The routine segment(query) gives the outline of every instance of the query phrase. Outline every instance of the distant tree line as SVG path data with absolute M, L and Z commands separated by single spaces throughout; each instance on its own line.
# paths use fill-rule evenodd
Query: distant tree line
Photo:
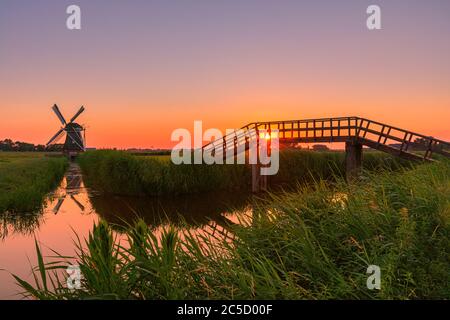
M 429 140 L 422 138 L 416 138 L 413 143 L 410 143 L 410 145 L 413 149 L 414 150 L 420 151 L 424 151 L 428 149 L 429 145 Z M 435 146 L 433 146 L 433 148 L 438 149 L 442 149 L 443 147 L 443 146 L 439 144 Z
M 125 151 L 130 153 L 134 155 L 138 155 L 145 156 L 150 155 L 154 156 L 161 155 L 169 155 L 171 154 L 171 150 L 167 149 L 138 149 L 132 148 L 130 149 L 126 149 Z
M 430 140 L 425 138 L 417 138 L 413 141 L 408 143 L 408 146 L 410 150 L 415 151 L 427 151 L 430 146 Z M 446 145 L 441 143 L 437 143 L 432 146 L 433 151 L 448 149 L 448 145 Z M 393 143 L 389 145 L 397 148 L 401 148 L 402 144 L 403 143 Z M 432 139 L 432 137 L 429 138 Z
M 35 145 L 31 143 L 29 143 L 18 141 L 14 141 L 10 139 L 5 139 L 0 141 L 0 151 L 22 151 L 22 152 L 26 151 L 31 152 L 36 151 L 34 152 L 44 151 L 46 150 L 44 145 Z

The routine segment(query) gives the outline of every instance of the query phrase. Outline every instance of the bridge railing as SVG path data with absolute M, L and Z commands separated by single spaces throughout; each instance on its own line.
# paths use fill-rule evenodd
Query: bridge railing
M 258 129 L 255 123 L 251 123 L 226 135 L 221 138 L 211 142 L 202 147 L 203 152 L 210 152 L 213 156 L 220 155 L 224 157 L 229 156 L 235 156 L 237 151 L 241 146 L 243 150 L 247 149 L 250 142 L 251 141 L 258 138 Z
M 297 120 L 273 121 L 251 123 L 204 146 L 203 151 L 221 154 L 224 158 L 235 155 L 239 147 L 247 150 L 250 141 L 260 138 L 260 131 L 264 130 L 270 133 L 276 130 L 280 141 L 293 142 L 344 142 L 350 139 L 355 139 L 372 148 L 381 150 L 402 156 L 406 155 L 413 159 L 430 159 L 435 152 L 450 157 L 450 143 L 444 141 L 389 125 L 363 118 L 353 116 L 351 117 L 341 117 Z
M 276 129 L 278 132 L 278 138 L 281 140 L 295 140 L 310 141 L 314 142 L 316 140 L 321 141 L 328 140 L 332 142 L 355 136 L 358 122 L 358 117 L 338 117 L 336 118 L 328 118 L 314 119 L 296 120 L 280 121 L 260 122 L 256 123 L 258 127 L 269 131 Z
M 427 160 L 431 159 L 433 153 L 437 153 L 445 155 L 450 155 L 450 144 L 444 141 L 403 129 L 360 117 L 356 137 L 364 141 L 368 141 L 372 142 L 370 146 L 376 148 L 382 146 L 388 146 L 392 148 L 397 149 L 400 153 L 404 153 L 408 152 L 415 153 L 419 152 L 422 157 Z

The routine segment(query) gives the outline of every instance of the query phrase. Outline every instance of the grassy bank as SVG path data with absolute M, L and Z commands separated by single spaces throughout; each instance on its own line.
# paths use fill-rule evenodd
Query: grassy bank
M 250 171 L 244 166 L 215 165 L 211 166 L 203 165 L 174 165 L 167 156 L 135 156 L 124 152 L 114 151 L 94 151 L 85 153 L 79 157 L 78 161 L 83 172 L 86 183 L 100 191 L 108 193 L 127 195 L 171 195 L 203 192 L 213 190 L 229 190 L 238 189 L 243 183 L 247 184 L 250 180 Z
M 56 281 L 56 293 L 50 286 L 50 271 L 46 270 L 38 249 L 39 266 L 36 271 L 37 283 L 32 285 L 16 278 L 28 294 L 38 298 L 63 299 L 97 298 L 118 299 L 410 299 L 424 298 L 431 299 L 448 298 L 450 294 L 450 180 L 450 161 L 424 165 L 408 170 L 380 172 L 357 185 L 348 185 L 339 180 L 332 188 L 322 182 L 277 196 L 255 208 L 252 217 L 244 218 L 240 226 L 233 226 L 237 240 L 218 242 L 211 238 L 199 238 L 185 230 L 181 238 L 180 231 L 170 227 L 157 238 L 143 222 L 139 222 L 127 232 L 129 245 L 120 246 L 106 222 L 100 222 L 83 245 L 78 246 L 78 260 L 83 276 L 80 290 L 65 289 L 65 280 Z M 368 266 L 373 264 L 381 267 L 381 290 L 369 290 L 366 286 Z M 61 262 L 60 266 L 64 271 L 68 263 Z
M 286 184 L 295 185 L 301 183 L 322 180 L 330 181 L 336 178 L 343 178 L 345 175 L 345 152 L 334 151 L 324 152 L 318 152 L 287 149 L 280 152 L 280 166 L 278 174 L 269 178 L 272 185 Z M 403 168 L 410 168 L 413 164 L 410 162 L 376 151 L 364 151 L 363 169 L 367 172 L 383 170 L 389 170 L 394 171 Z
M 81 155 L 78 160 L 84 174 L 85 182 L 96 189 L 108 193 L 130 195 L 172 195 L 224 190 L 249 190 L 251 181 L 251 168 L 247 165 L 174 165 L 168 156 L 135 156 L 124 152 L 114 151 L 92 151 Z M 292 184 L 314 180 L 329 179 L 335 176 L 343 176 L 345 154 L 341 152 L 313 152 L 293 150 L 285 150 L 280 153 L 280 168 L 278 174 L 270 178 L 271 185 L 284 184 Z M 365 156 L 364 167 L 370 170 L 386 168 L 395 169 L 405 165 L 405 163 L 384 154 L 375 152 L 367 152 Z
M 15 212 L 19 212 L 32 211 L 37 209 L 41 206 L 46 194 L 54 188 L 62 178 L 67 166 L 67 162 L 66 158 L 58 157 L 47 157 L 42 153 L 8 152 L 0 152 L 0 214 L 6 211 Z

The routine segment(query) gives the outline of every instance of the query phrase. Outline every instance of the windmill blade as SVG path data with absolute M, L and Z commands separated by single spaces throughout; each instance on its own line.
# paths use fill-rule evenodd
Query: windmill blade
M 85 110 L 84 106 L 81 106 L 81 107 L 78 111 L 71 119 L 69 123 L 71 123 Z
M 55 215 L 59 212 L 61 205 L 62 207 L 62 203 L 63 203 L 66 196 L 62 196 L 64 197 L 59 198 L 57 203 L 53 209 L 54 210 L 52 210 Z
M 74 195 L 69 196 L 71 197 L 71 198 L 81 210 L 83 213 L 85 209 L 85 208 L 75 197 Z
M 61 128 L 48 142 L 46 145 L 47 146 L 51 144 L 53 142 L 59 139 L 62 135 L 64 131 L 64 128 Z
M 67 124 L 65 119 L 64 118 L 57 105 L 55 103 L 54 106 L 52 108 L 55 113 L 59 119 L 62 123 L 64 125 L 66 125 Z

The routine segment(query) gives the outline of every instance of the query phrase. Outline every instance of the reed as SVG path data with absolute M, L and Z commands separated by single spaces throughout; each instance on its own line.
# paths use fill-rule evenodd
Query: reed
M 83 172 L 86 183 L 98 190 L 107 193 L 127 195 L 148 195 L 152 196 L 186 194 L 225 190 L 231 191 L 238 190 L 249 191 L 251 180 L 251 170 L 249 165 L 196 165 L 192 164 L 174 165 L 168 156 L 137 156 L 124 152 L 103 150 L 87 152 L 80 156 L 78 160 Z M 292 150 L 283 150 L 280 155 L 280 169 L 276 176 L 270 177 L 271 185 L 304 183 L 322 179 L 328 180 L 343 176 L 345 155 L 341 152 L 316 152 Z M 389 156 L 375 152 L 368 152 L 364 162 L 366 168 L 370 170 L 386 168 L 392 169 L 401 167 L 406 164 Z
M 345 177 L 345 152 L 341 151 L 329 151 L 321 152 L 307 151 L 292 149 L 285 149 L 280 152 L 280 168 L 278 174 L 270 178 L 272 185 L 277 185 L 282 184 L 293 185 L 305 183 L 309 183 L 320 180 L 333 181 Z M 364 151 L 363 170 L 366 172 L 370 172 L 382 170 L 398 170 L 402 168 L 409 168 L 413 166 L 413 163 L 376 151 Z
M 127 243 L 120 243 L 114 236 L 110 226 L 103 221 L 96 225 L 85 243 L 77 245 L 78 261 L 84 275 L 80 290 L 68 290 L 63 281 L 56 280 L 49 273 L 56 268 L 65 269 L 68 263 L 61 259 L 57 264 L 45 265 L 37 245 L 38 266 L 35 270 L 36 284 L 30 284 L 16 277 L 26 294 L 42 299 L 311 299 L 446 299 L 450 294 L 450 163 L 446 162 L 427 164 L 406 170 L 366 173 L 367 179 L 356 184 L 349 185 L 340 179 L 331 186 L 321 180 L 310 186 L 303 185 L 295 191 L 274 195 L 267 201 L 256 205 L 251 216 L 243 216 L 240 226 L 231 226 L 236 236 L 235 240 L 219 240 L 169 226 L 157 237 L 143 221 L 138 221 L 126 231 Z M 381 290 L 368 290 L 366 268 L 373 263 L 381 268 Z M 44 282 L 54 282 L 55 288 L 45 288 Z
M 62 178 L 66 169 L 68 162 L 66 158 L 60 157 L 47 157 L 41 153 L 21 153 L 23 152 L 9 153 L 0 153 L 0 214 L 6 211 L 13 212 L 28 212 L 36 210 L 40 208 L 48 192 L 52 190 L 59 182 Z
M 175 165 L 166 158 L 134 156 L 125 152 L 113 151 L 92 151 L 81 155 L 78 161 L 85 177 L 85 182 L 100 191 L 108 193 L 130 195 L 171 195 L 204 192 L 210 190 L 238 189 L 244 183 L 248 183 L 246 177 L 249 173 L 245 166 L 211 165 Z

